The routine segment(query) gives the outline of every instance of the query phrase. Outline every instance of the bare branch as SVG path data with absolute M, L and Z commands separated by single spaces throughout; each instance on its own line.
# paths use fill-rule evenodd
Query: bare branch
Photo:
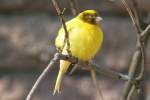
M 56 53 L 54 56 L 54 57 L 50 62 L 47 67 L 46 67 L 42 73 L 38 78 L 37 80 L 30 91 L 26 99 L 27 100 L 31 100 L 35 92 L 39 85 L 42 81 L 44 78 L 52 68 L 52 66 L 56 64 L 56 61 L 57 63 L 59 59 L 59 55 Z
M 135 94 L 136 92 L 137 94 L 137 89 L 134 88 L 136 88 L 135 85 L 133 86 L 132 87 L 128 95 L 128 96 L 127 100 L 132 100 Z
M 127 3 L 126 0 L 121 0 L 123 5 L 127 11 L 133 23 L 133 25 L 137 26 L 136 25 L 136 22 L 134 21 L 136 21 L 135 18 L 133 11 L 131 9 Z M 138 29 L 138 28 L 137 27 L 137 29 Z
M 64 60 L 66 60 L 72 63 L 77 64 L 82 66 L 86 66 L 87 69 L 89 65 L 91 67 L 87 70 L 90 70 L 92 66 L 92 69 L 99 73 L 100 74 L 102 74 L 109 77 L 116 79 L 127 81 L 130 81 L 133 85 L 134 81 L 133 83 L 134 79 L 133 81 L 128 75 L 125 75 L 121 73 L 114 71 L 105 67 L 102 67 L 101 65 L 101 67 L 97 64 L 93 62 L 92 61 L 87 63 L 88 62 L 80 61 L 76 58 L 72 56 L 64 55 L 59 53 L 59 55 L 58 53 L 59 59 Z
M 134 9 L 131 9 L 126 0 L 121 0 L 130 17 L 132 21 L 134 26 L 135 26 L 138 33 L 141 33 L 142 30 L 140 26 L 143 26 L 139 24 L 142 24 L 139 22 L 142 22 L 140 18 L 139 10 L 137 4 L 135 0 L 132 0 L 133 7 L 132 8 Z
M 147 43 L 145 42 L 148 42 L 144 40 L 147 38 L 149 38 L 148 36 L 150 35 L 146 35 L 147 37 L 142 41 L 141 42 L 142 36 L 138 35 L 136 47 L 137 47 L 137 50 L 134 52 L 133 57 L 131 61 L 131 63 L 129 67 L 130 68 L 129 71 L 129 75 L 131 78 L 132 79 L 136 78 L 137 77 L 139 77 L 139 79 L 137 78 L 138 80 L 136 81 L 139 81 L 140 78 L 140 81 L 142 77 L 143 78 L 144 73 L 144 69 L 145 63 L 144 65 L 145 61 L 144 62 L 145 58 L 145 51 L 144 47 L 145 48 Z M 133 84 L 131 82 L 127 82 L 125 86 L 125 88 L 122 99 L 120 100 L 129 100 L 131 99 L 127 99 L 132 88 Z M 149 31 L 149 26 L 140 34 L 150 34 Z M 135 72 L 139 72 L 138 74 Z M 133 89 L 132 91 L 134 91 Z M 147 33 L 144 33 L 145 32 Z
M 134 79 L 134 77 L 140 77 L 140 79 L 143 77 L 144 73 L 144 69 L 145 63 L 144 65 L 145 60 L 144 62 L 145 58 L 145 51 L 144 47 L 145 47 L 147 43 L 145 41 L 144 44 L 140 41 L 142 37 L 140 35 L 140 37 L 137 41 L 137 50 L 134 52 L 133 57 L 131 61 L 131 63 L 129 67 L 130 68 L 129 71 L 129 77 L 130 75 L 131 79 Z M 129 94 L 131 89 L 133 85 L 131 82 L 127 82 L 125 86 L 125 88 L 122 99 L 120 100 L 128 100 L 130 99 L 126 99 L 128 98 L 128 94 Z M 149 33 L 150 32 L 146 31 L 148 29 L 147 27 L 143 32 L 145 31 L 146 32 L 148 32 L 148 33 L 144 33 L 144 34 L 148 34 Z M 135 76 L 137 73 L 135 72 L 140 72 L 137 74 L 139 75 Z M 140 46 L 139 48 L 139 44 L 140 42 Z M 142 67 L 141 65 L 142 63 Z M 139 82 L 139 79 L 138 80 Z
M 138 61 L 142 63 L 140 64 L 142 64 L 140 69 L 138 68 L 139 69 L 140 71 L 136 77 L 135 81 L 136 79 L 138 84 L 137 83 L 137 86 L 142 79 L 143 79 L 144 73 L 145 61 L 146 63 L 145 54 L 145 46 L 146 46 L 148 41 L 145 40 L 149 39 L 150 35 L 150 25 L 148 25 L 144 31 L 140 34 L 138 41 L 141 42 L 140 44 L 138 43 L 140 46 L 139 48 L 141 48 L 136 52 L 140 52 L 139 53 L 137 53 L 137 55 L 140 55 L 140 53 L 141 51 L 141 57 L 142 58 L 136 57 L 138 58 L 135 57 L 136 60 L 140 59 L 142 59 Z M 131 100 L 128 98 L 131 98 L 130 95 L 131 97 L 134 91 L 135 93 L 135 89 L 139 89 L 134 86 L 132 86 L 132 87 L 129 93 L 131 94 L 129 95 L 127 100 Z M 133 67 L 132 71 L 135 71 L 134 72 L 134 73 L 133 72 L 129 71 L 131 72 L 129 73 L 131 76 L 132 72 L 134 75 L 135 72 L 137 71 L 134 69 L 138 69 L 137 68 L 136 66 L 139 66 L 137 65 L 134 67 Z M 129 86 L 130 88 L 129 84 L 129 83 L 125 86 L 128 87 L 126 90 L 127 92 L 128 90 Z M 140 41 L 141 40 L 143 41 Z M 138 48 L 138 45 L 137 46 Z
M 95 71 L 99 73 L 110 77 L 115 79 L 119 79 L 127 81 L 127 80 L 131 80 L 131 78 L 126 75 L 124 75 L 118 72 L 113 71 L 105 67 L 101 67 L 97 64 L 93 62 L 91 62 L 90 65 Z
M 132 0 L 132 5 L 133 3 L 132 7 L 133 5 L 132 10 L 129 6 L 125 0 L 121 0 L 132 20 L 132 21 L 135 26 L 137 30 L 137 37 L 136 35 L 137 39 L 136 48 L 137 48 L 133 55 L 130 66 L 129 67 L 129 74 L 130 78 L 134 80 L 136 79 L 136 84 L 132 84 L 131 81 L 128 81 L 125 85 L 124 92 L 122 97 L 121 100 L 131 100 L 131 98 L 133 95 L 133 94 L 137 88 L 136 88 L 140 83 L 140 82 L 142 79 L 144 75 L 145 59 L 145 48 L 147 45 L 147 41 L 149 37 L 150 31 L 149 33 L 149 28 L 150 26 L 147 26 L 145 30 L 142 31 L 144 25 L 143 20 L 142 21 L 140 14 L 142 13 L 139 10 L 137 2 L 134 0 Z
M 146 37 L 150 37 L 147 35 L 150 35 L 150 26 L 149 24 L 146 28 L 141 34 L 142 41 L 144 41 Z
M 90 73 L 91 73 L 91 77 L 94 85 L 97 91 L 98 97 L 99 95 L 100 100 L 104 100 L 104 99 L 101 89 L 98 84 L 97 81 L 96 75 L 96 71 L 91 68 Z
M 75 17 L 78 13 L 79 9 L 77 5 L 77 1 L 75 0 L 69 0 L 69 1 L 71 8 L 72 13 Z
M 39 85 L 42 81 L 44 78 L 53 67 L 53 65 L 57 65 L 56 64 L 60 59 L 67 60 L 73 63 L 77 63 L 77 58 L 71 56 L 65 55 L 59 54 L 61 53 L 56 53 L 54 56 L 54 57 L 50 62 L 48 65 L 41 74 L 35 83 L 27 96 L 26 100 L 31 100 L 35 92 Z
M 63 11 L 61 11 L 59 6 L 57 2 L 55 1 L 57 0 L 52 0 L 52 2 L 55 8 L 60 19 L 62 23 L 63 28 L 65 32 L 64 47 L 66 43 L 67 45 L 67 51 L 71 56 L 70 48 L 69 35 L 68 30 L 67 32 L 67 28 L 65 22 L 64 13 L 65 9 L 64 7 Z
M 88 62 L 84 62 L 80 61 L 80 63 L 75 57 L 61 54 L 60 53 L 56 53 L 54 57 L 50 62 L 48 65 L 41 74 L 35 83 L 27 96 L 26 100 L 31 100 L 36 90 L 39 86 L 39 85 L 42 81 L 44 78 L 53 67 L 59 60 L 66 60 L 72 63 L 76 63 L 86 66 L 84 65 L 88 66 L 87 63 Z M 102 67 L 98 67 L 98 65 L 93 63 L 90 63 L 90 67 L 91 65 L 93 69 L 101 74 L 102 74 L 118 79 L 126 80 L 130 80 L 131 79 L 127 76 L 117 72 L 113 71 L 112 71 L 109 69 Z
M 135 24 L 137 32 L 140 33 L 142 32 L 142 28 L 141 27 L 143 23 L 141 17 L 141 12 L 139 8 L 138 4 L 135 0 L 131 0 L 133 5 L 132 7 L 135 18 L 135 22 L 137 22 Z

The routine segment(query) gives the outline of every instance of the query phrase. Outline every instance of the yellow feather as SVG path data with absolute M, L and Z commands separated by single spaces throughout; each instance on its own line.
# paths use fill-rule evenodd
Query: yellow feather
M 60 61 L 60 67 L 59 71 L 56 82 L 53 94 L 54 96 L 56 92 L 60 93 L 60 87 L 62 79 L 64 75 L 68 69 L 71 63 L 67 61 L 61 60 Z M 67 50 L 67 46 L 66 44 L 62 52 L 62 54 L 68 55 L 66 54 L 68 54 Z
M 62 79 L 65 73 L 69 67 L 70 63 L 70 62 L 62 60 L 60 62 L 60 68 L 57 78 L 54 90 L 53 94 L 54 96 L 56 92 L 60 93 L 60 87 Z
M 77 57 L 80 60 L 87 61 L 91 59 L 94 57 L 98 50 L 101 46 L 103 39 L 103 33 L 100 28 L 97 22 L 93 22 L 93 19 L 88 18 L 86 15 L 87 14 L 91 15 L 96 16 L 96 11 L 92 10 L 87 10 L 81 13 L 76 17 L 66 23 L 67 29 L 69 33 L 70 50 L 73 56 Z M 63 76 L 67 70 L 70 64 L 70 62 L 61 60 L 60 63 L 60 68 L 59 73 L 57 78 L 55 87 L 54 91 L 54 95 L 57 92 L 59 92 L 60 88 L 61 81 Z M 64 49 L 63 47 L 64 43 L 65 33 L 63 28 L 61 28 L 58 33 L 58 35 L 55 41 L 55 45 L 63 50 L 62 54 L 67 54 L 66 49 L 65 51 L 66 45 Z

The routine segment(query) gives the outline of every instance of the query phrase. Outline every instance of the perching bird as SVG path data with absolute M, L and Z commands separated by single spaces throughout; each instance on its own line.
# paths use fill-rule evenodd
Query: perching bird
M 74 18 L 67 22 L 66 23 L 67 30 L 69 34 L 70 50 L 72 56 L 76 57 L 80 60 L 84 61 L 88 61 L 94 57 L 98 50 L 100 48 L 103 41 L 103 33 L 98 23 L 102 18 L 98 16 L 97 12 L 94 10 L 87 10 L 80 13 Z M 71 62 L 63 60 L 60 60 L 60 67 L 56 82 L 54 90 L 53 95 L 57 92 L 59 93 L 60 91 L 60 87 L 62 79 L 64 75 L 69 67 L 71 63 Z M 56 47 L 61 49 L 63 54 L 67 55 L 68 54 L 67 49 L 67 44 L 64 44 L 65 35 L 65 31 L 64 31 L 63 27 L 61 27 L 56 38 L 55 43 Z

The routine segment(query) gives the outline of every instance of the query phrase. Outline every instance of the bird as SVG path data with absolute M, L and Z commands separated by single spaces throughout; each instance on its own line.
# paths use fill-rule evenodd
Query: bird
M 96 54 L 101 47 L 101 46 L 103 42 L 103 32 L 99 23 L 102 19 L 96 11 L 97 10 L 85 10 L 70 20 L 65 23 L 68 32 L 69 38 L 69 42 L 70 44 L 69 49 L 71 53 L 71 55 L 77 58 L 82 61 L 88 61 L 92 59 Z M 71 65 L 71 62 L 64 60 L 60 60 L 60 63 L 59 70 L 55 85 L 53 93 L 54 96 L 56 93 L 60 93 L 61 82 L 70 65 Z M 62 54 L 66 55 L 70 55 L 69 54 L 67 49 L 68 47 L 67 43 L 64 43 L 65 35 L 65 31 L 62 25 L 58 32 L 58 34 L 55 40 L 55 46 L 60 49 Z

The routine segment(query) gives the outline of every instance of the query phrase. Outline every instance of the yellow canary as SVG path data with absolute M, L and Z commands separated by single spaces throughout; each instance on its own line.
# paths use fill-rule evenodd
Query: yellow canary
M 98 50 L 100 48 L 103 41 L 103 33 L 98 23 L 102 18 L 98 16 L 97 12 L 94 10 L 88 10 L 84 11 L 79 14 L 74 18 L 67 22 L 66 23 L 67 30 L 69 34 L 70 49 L 72 56 L 76 57 L 80 60 L 84 61 L 88 61 L 94 57 Z M 68 61 L 60 60 L 60 67 L 56 82 L 54 90 L 53 95 L 57 92 L 59 93 L 60 91 L 60 87 L 62 79 L 64 75 L 69 67 L 71 63 Z M 63 28 L 64 27 L 61 27 L 56 38 L 55 43 L 56 47 L 61 49 L 63 54 L 67 55 L 68 54 L 67 50 L 67 46 L 68 45 L 64 44 L 65 35 L 65 32 Z

